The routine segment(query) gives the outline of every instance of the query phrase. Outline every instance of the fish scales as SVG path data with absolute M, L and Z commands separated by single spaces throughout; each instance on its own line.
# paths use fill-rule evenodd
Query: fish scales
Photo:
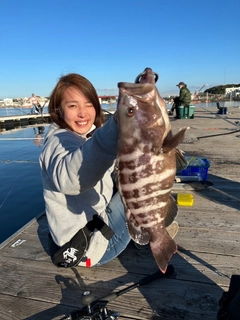
M 147 163 L 136 168 L 136 170 L 132 169 L 127 171 L 126 170 L 122 170 L 119 176 L 119 182 L 121 185 L 121 192 L 131 211 L 131 212 L 138 224 L 145 228 L 149 228 L 155 224 L 161 222 L 164 218 L 161 217 L 158 212 L 159 208 L 163 208 L 167 205 L 168 195 L 171 190 L 169 180 L 175 172 L 174 168 L 162 172 L 161 161 L 153 161 L 153 163 Z M 144 214 L 147 210 L 148 215 Z M 167 199 L 163 199 L 165 195 Z M 149 214 L 151 218 L 149 221 Z M 120 162 L 124 165 L 124 163 Z
M 167 264 L 171 257 L 177 250 L 176 244 L 166 231 L 165 224 L 166 220 L 170 225 L 177 213 L 177 206 L 175 201 L 171 195 L 171 190 L 174 182 L 176 171 L 176 154 L 181 158 L 181 152 L 176 153 L 176 147 L 183 139 L 186 128 L 183 128 L 177 135 L 173 136 L 171 131 L 171 127 L 165 104 L 158 91 L 155 84 L 154 74 L 150 68 L 146 68 L 141 79 L 140 83 L 119 83 L 119 97 L 117 109 L 119 128 L 119 139 L 117 163 L 117 177 L 118 189 L 125 207 L 126 217 L 129 233 L 133 240 L 140 244 L 145 244 L 149 242 L 154 257 L 161 271 L 166 272 Z

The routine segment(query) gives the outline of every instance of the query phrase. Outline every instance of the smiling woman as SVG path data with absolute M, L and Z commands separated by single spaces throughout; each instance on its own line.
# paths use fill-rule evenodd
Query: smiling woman
M 53 122 L 49 128 L 40 158 L 40 162 L 44 192 L 43 192 L 49 229 L 49 249 L 53 263 L 59 267 L 70 267 L 78 265 L 88 267 L 104 264 L 116 257 L 125 249 L 130 240 L 126 225 L 124 208 L 118 193 L 114 192 L 114 183 L 112 176 L 118 145 L 118 125 L 113 115 L 103 126 L 103 114 L 95 88 L 87 79 L 77 74 L 70 74 L 60 78 L 50 97 L 49 112 Z
M 64 121 L 72 128 L 72 130 L 80 134 L 86 134 L 92 127 L 94 123 L 96 115 L 96 111 L 93 104 L 83 95 L 82 95 L 80 91 L 74 87 L 69 87 L 64 91 L 61 107 L 62 112 Z
M 77 74 L 72 73 L 62 77 L 60 79 L 53 91 L 50 98 L 49 107 L 49 111 L 52 121 L 54 122 L 62 128 L 72 130 L 70 131 L 74 131 L 80 126 L 76 126 L 76 122 L 83 122 L 87 120 L 89 125 L 84 128 L 81 132 L 75 131 L 80 134 L 84 134 L 90 130 L 91 128 L 90 124 L 98 128 L 102 126 L 104 122 L 104 117 L 99 100 L 97 93 L 95 89 L 91 83 L 85 78 Z M 91 110 L 86 113 L 86 107 Z M 88 115 L 90 111 L 91 116 Z M 90 123 L 90 118 L 92 123 Z M 85 132 L 83 131 L 88 130 Z

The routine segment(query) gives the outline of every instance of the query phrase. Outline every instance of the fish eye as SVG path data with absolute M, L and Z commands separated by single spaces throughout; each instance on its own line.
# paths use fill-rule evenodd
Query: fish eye
M 135 107 L 131 106 L 129 106 L 126 111 L 127 116 L 131 117 L 134 116 L 135 112 Z

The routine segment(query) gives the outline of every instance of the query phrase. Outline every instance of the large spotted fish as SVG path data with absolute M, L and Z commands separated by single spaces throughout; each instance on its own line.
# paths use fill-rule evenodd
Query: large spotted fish
M 165 103 L 158 91 L 155 84 L 155 74 L 150 68 L 146 68 L 142 74 L 137 78 L 135 83 L 126 83 L 122 82 L 118 83 L 119 91 L 119 98 L 117 108 L 117 112 L 119 127 L 119 141 L 117 163 L 117 179 L 118 189 L 125 206 L 127 224 L 130 236 L 137 243 L 141 245 L 149 243 L 154 257 L 161 271 L 166 272 L 167 264 L 171 257 L 177 250 L 177 246 L 166 230 L 166 226 L 170 225 L 174 219 L 177 213 L 177 206 L 175 201 L 171 194 L 171 189 L 174 182 L 176 171 L 176 157 L 181 162 L 185 163 L 181 152 L 175 148 L 183 139 L 186 128 L 181 129 L 174 137 L 172 134 L 171 127 Z

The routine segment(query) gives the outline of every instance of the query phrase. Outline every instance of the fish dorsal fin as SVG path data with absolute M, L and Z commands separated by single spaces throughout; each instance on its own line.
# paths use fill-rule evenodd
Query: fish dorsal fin
M 182 170 L 186 168 L 188 164 L 188 162 L 185 158 L 183 154 L 183 151 L 177 148 L 175 148 L 176 162 L 176 166 L 177 170 Z
M 168 200 L 167 207 L 167 213 L 164 219 L 165 221 L 165 227 L 168 227 L 175 219 L 177 215 L 178 211 L 178 207 L 175 200 L 172 195 L 170 195 Z
M 163 148 L 163 152 L 168 152 L 173 149 L 175 148 L 183 141 L 186 130 L 190 128 L 189 127 L 185 127 L 181 129 L 173 136 L 172 136 L 169 134 L 164 141 Z

